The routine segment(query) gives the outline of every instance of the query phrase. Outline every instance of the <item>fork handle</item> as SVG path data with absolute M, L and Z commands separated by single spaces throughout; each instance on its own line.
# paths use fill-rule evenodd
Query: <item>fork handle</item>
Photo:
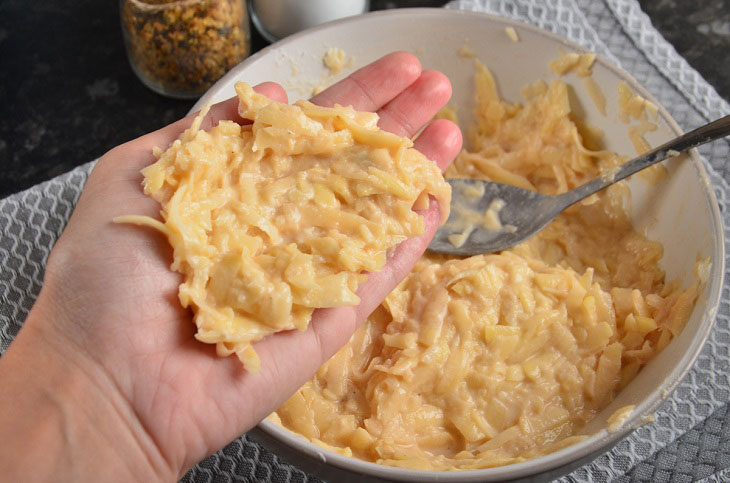
M 730 115 L 709 123 L 676 138 L 620 166 L 618 170 L 610 175 L 605 174 L 559 196 L 567 207 L 603 189 L 608 186 L 679 153 L 704 144 L 730 134 Z

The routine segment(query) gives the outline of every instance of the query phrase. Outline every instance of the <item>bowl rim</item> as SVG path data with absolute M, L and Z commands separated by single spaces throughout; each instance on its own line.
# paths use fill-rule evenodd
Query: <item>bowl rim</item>
M 652 394 L 637 405 L 619 430 L 611 433 L 604 428 L 581 441 L 549 454 L 508 465 L 476 470 L 450 471 L 415 470 L 388 466 L 349 457 L 321 448 L 303 437 L 266 419 L 258 424 L 257 429 L 292 449 L 312 458 L 344 470 L 370 476 L 398 481 L 445 482 L 499 481 L 538 475 L 570 464 L 594 454 L 602 454 L 643 424 L 642 417 L 652 413 L 672 392 L 693 366 L 713 327 L 724 283 L 725 246 L 723 221 L 709 175 L 696 149 L 691 149 L 689 156 L 700 178 L 710 210 L 714 250 L 710 255 L 711 263 L 710 275 L 705 289 L 707 307 L 688 349 Z M 367 13 L 328 22 L 292 35 L 263 49 L 237 65 L 212 86 L 195 104 L 188 113 L 197 112 L 233 78 L 237 78 L 241 72 L 281 47 L 297 41 L 303 37 L 336 26 L 360 22 L 365 18 L 390 17 L 403 17 L 412 20 L 416 17 L 433 16 L 474 17 L 511 27 L 525 29 L 562 45 L 574 52 L 590 52 L 583 47 L 561 36 L 532 25 L 515 20 L 485 13 L 446 8 L 401 8 Z M 595 61 L 629 84 L 633 90 L 656 105 L 660 115 L 675 136 L 684 132 L 664 106 L 629 73 L 597 53 Z

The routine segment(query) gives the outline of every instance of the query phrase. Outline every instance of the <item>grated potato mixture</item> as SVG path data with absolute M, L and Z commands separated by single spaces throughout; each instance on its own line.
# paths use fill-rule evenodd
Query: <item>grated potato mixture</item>
M 626 207 L 629 191 L 622 182 L 567 210 L 537 236 L 512 249 L 500 253 L 463 258 L 427 255 L 334 358 L 323 365 L 316 375 L 269 418 L 331 451 L 384 465 L 427 470 L 469 470 L 505 465 L 551 452 L 582 439 L 577 433 L 683 328 L 708 275 L 710 261 L 698 262 L 695 279 L 687 288 L 667 281 L 659 265 L 663 246 L 634 231 Z M 525 104 L 511 104 L 501 100 L 490 72 L 482 64 L 476 64 L 476 124 L 469 129 L 469 148 L 463 151 L 446 175 L 490 180 L 551 194 L 561 193 L 598 176 L 608 175 L 624 161 L 615 153 L 587 148 L 599 144 L 592 132 L 573 118 L 565 84 L 558 79 L 549 85 L 540 80 L 524 89 Z M 588 68 L 593 59 L 570 56 L 559 68 Z M 611 418 L 612 427 L 621 423 L 631 410 L 627 409 Z
M 149 217 L 127 216 L 116 221 L 149 225 L 165 233 L 175 252 L 172 268 L 185 276 L 178 293 L 182 307 L 192 307 L 198 340 L 216 345 L 219 356 L 236 354 L 250 371 L 258 370 L 260 362 L 251 344 L 275 332 L 308 327 L 314 309 L 358 304 L 357 288 L 367 277 L 364 272 L 378 272 L 385 264 L 387 254 L 402 240 L 424 234 L 424 219 L 413 210 L 428 208 L 430 194 L 439 201 L 443 222 L 448 217 L 451 191 L 437 166 L 413 148 L 411 140 L 377 129 L 377 114 L 358 112 L 349 107 L 323 108 L 302 100 L 295 105 L 281 104 L 254 92 L 246 83 L 235 84 L 240 101 L 240 116 L 253 122 L 244 126 L 232 121 L 222 121 L 207 132 L 199 129 L 207 110 L 202 111 L 191 127 L 164 152 L 157 151 L 158 161 L 143 170 L 145 193 L 161 203 L 163 223 Z

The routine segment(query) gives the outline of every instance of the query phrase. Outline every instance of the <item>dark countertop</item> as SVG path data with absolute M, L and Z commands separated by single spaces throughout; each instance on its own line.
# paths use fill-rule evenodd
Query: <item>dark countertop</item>
M 60 174 L 97 157 L 116 145 L 163 126 L 183 116 L 193 106 L 193 101 L 166 99 L 145 88 L 130 69 L 122 42 L 117 2 L 90 0 L 57 0 L 50 2 L 29 2 L 25 0 L 3 0 L 0 4 L 0 158 L 0 198 Z M 681 0 L 641 0 L 641 4 L 659 30 L 726 99 L 730 97 L 730 0 L 716 0 L 712 2 L 688 2 Z M 371 0 L 372 10 L 396 6 L 440 6 L 447 2 L 436 0 Z M 252 49 L 261 49 L 267 44 L 253 29 Z

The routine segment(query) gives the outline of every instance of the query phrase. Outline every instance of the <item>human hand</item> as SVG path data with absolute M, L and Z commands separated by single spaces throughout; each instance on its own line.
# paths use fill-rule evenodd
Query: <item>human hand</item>
M 49 258 L 43 289 L 20 334 L 0 363 L 0 380 L 15 384 L 16 391 L 23 391 L 27 407 L 34 404 L 32 387 L 39 384 L 61 410 L 59 425 L 87 437 L 71 439 L 70 444 L 98 443 L 84 451 L 74 448 L 75 459 L 104 457 L 103 442 L 117 446 L 111 456 L 133 479 L 176 479 L 190 466 L 246 431 L 279 406 L 349 339 L 354 331 L 408 272 L 426 248 L 439 222 L 439 209 L 434 201 L 425 212 L 426 234 L 400 244 L 382 272 L 370 274 L 359 290 L 360 306 L 316 310 L 308 330 L 278 333 L 254 345 L 261 359 L 261 372 L 247 373 L 236 358 L 217 358 L 214 347 L 195 341 L 192 313 L 181 308 L 176 295 L 181 276 L 170 271 L 171 249 L 162 235 L 136 227 L 111 223 L 115 217 L 134 213 L 158 217 L 160 206 L 142 193 L 140 169 L 154 162 L 152 147 L 166 148 L 192 121 L 192 116 L 111 150 L 101 159 L 90 176 L 72 218 Z M 422 70 L 416 58 L 403 52 L 385 56 L 311 99 L 313 103 L 353 105 L 357 110 L 378 111 L 381 129 L 412 137 L 450 99 L 451 87 L 443 73 Z M 447 120 L 430 122 L 415 142 L 415 147 L 444 169 L 462 147 L 459 129 Z M 20 402 L 4 382 L 4 395 L 0 395 L 0 434 L 7 430 L 30 432 L 24 425 L 24 407 L 7 408 Z M 239 121 L 236 98 L 214 106 L 202 125 L 205 130 L 225 118 Z M 285 91 L 275 83 L 257 85 L 256 90 L 278 101 L 287 102 Z M 81 467 L 76 474 L 92 476 Z M 78 399 L 69 406 L 67 399 Z

